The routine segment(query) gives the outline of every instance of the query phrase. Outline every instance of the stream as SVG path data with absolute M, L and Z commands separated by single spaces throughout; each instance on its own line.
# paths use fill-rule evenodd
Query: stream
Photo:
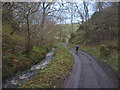
M 16 75 L 15 75 L 11 77 L 4 83 L 2 83 L 2 88 L 15 88 L 19 87 L 22 83 L 28 80 L 33 77 L 33 76 L 37 74 L 37 72 L 41 70 L 47 66 L 51 61 L 54 57 L 53 54 L 54 56 L 54 52 L 55 48 L 51 48 L 53 49 L 48 53 L 46 54 L 46 58 L 42 61 L 37 64 L 32 66 L 32 67 L 21 72 Z

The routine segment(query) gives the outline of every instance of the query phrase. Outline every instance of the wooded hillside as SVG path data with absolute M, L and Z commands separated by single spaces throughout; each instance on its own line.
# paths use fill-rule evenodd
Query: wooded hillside
M 75 44 L 78 43 L 82 43 L 86 44 L 84 43 L 88 44 L 86 43 L 93 44 L 100 44 L 98 43 L 104 44 L 109 42 L 114 41 L 117 43 L 118 31 L 118 6 L 111 6 L 106 8 L 105 7 L 102 11 L 98 12 L 100 11 L 96 11 L 88 21 L 83 23 L 83 25 L 81 25 L 77 31 L 78 32 L 74 32 L 71 36 L 70 42 Z

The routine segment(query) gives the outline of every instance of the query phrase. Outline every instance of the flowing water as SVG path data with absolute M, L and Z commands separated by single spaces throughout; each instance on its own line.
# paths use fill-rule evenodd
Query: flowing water
M 46 58 L 41 62 L 37 64 L 32 66 L 31 68 L 21 72 L 14 76 L 13 76 L 6 81 L 6 82 L 2 84 L 2 88 L 16 88 L 20 86 L 21 84 L 22 83 L 28 80 L 33 77 L 33 76 L 37 74 L 37 72 L 41 70 L 47 66 L 51 61 L 54 57 L 53 54 L 54 56 L 54 52 L 55 48 L 51 48 L 53 49 L 48 53 L 46 54 Z

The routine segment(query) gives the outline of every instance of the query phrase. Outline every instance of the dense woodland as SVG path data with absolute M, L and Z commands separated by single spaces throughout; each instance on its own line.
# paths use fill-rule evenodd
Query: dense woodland
M 99 47 L 99 49 L 98 53 L 101 53 L 100 57 L 104 58 L 109 57 L 111 52 L 114 56 L 116 61 L 113 61 L 114 58 L 112 58 L 112 61 L 116 63 L 117 62 L 116 58 L 118 58 L 118 20 L 118 6 L 119 4 L 115 2 L 114 3 L 104 2 L 96 2 L 93 7 L 95 11 L 91 17 L 89 14 L 90 11 L 88 7 L 93 5 L 89 2 L 84 2 L 80 3 L 74 2 L 75 3 L 69 2 L 5 2 L 3 3 L 2 4 L 2 39 L 2 56 L 3 60 L 2 61 L 3 69 L 2 76 L 4 80 L 9 77 L 13 75 L 13 74 L 30 67 L 32 65 L 44 59 L 47 52 L 51 50 L 51 47 L 56 47 L 57 44 L 62 41 L 63 42 L 70 43 L 70 45 L 74 46 L 78 44 L 84 48 L 88 46 L 95 47 Z M 77 23 L 73 22 L 76 17 L 80 19 Z M 66 18 L 70 19 L 70 23 L 66 25 Z M 66 13 L 70 14 L 69 15 L 68 17 Z

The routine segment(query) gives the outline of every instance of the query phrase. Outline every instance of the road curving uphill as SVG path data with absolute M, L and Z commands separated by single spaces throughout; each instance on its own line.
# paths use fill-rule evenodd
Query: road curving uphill
M 116 88 L 118 87 L 118 83 L 117 76 L 113 74 L 115 73 L 112 71 L 108 73 L 109 72 L 105 72 L 108 71 L 103 68 L 105 67 L 102 67 L 98 60 L 97 60 L 87 53 L 83 51 L 79 51 L 79 53 L 77 56 L 74 52 L 75 52 L 74 48 L 72 51 L 73 51 L 74 62 L 73 70 L 72 70 L 71 74 L 64 82 L 61 86 L 61 88 Z M 114 75 L 115 78 L 114 79 L 112 75 Z

